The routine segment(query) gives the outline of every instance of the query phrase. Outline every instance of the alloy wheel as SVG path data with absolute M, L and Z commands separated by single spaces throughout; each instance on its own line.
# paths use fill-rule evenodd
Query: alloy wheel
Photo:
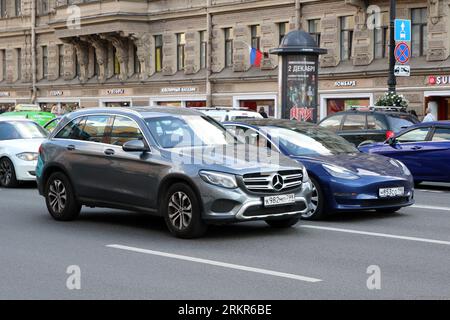
M 168 215 L 171 223 L 173 227 L 177 228 L 179 230 L 184 230 L 189 227 L 190 223 L 192 219 L 193 209 L 192 203 L 189 197 L 183 192 L 180 191 L 173 194 L 169 201 L 168 208 Z
M 312 187 L 312 191 L 311 204 L 310 208 L 311 210 L 304 214 L 303 215 L 302 217 L 305 218 L 310 218 L 316 213 L 319 206 L 319 201 L 320 201 L 319 197 L 319 193 L 314 183 L 311 183 Z
M 49 202 L 52 209 L 55 213 L 60 214 L 63 212 L 66 206 L 67 200 L 67 194 L 66 189 L 62 181 L 58 179 L 55 179 L 52 183 L 49 188 L 48 195 Z
M 11 182 L 13 173 L 11 164 L 6 160 L 2 160 L 0 163 L 0 181 L 3 186 L 8 186 Z

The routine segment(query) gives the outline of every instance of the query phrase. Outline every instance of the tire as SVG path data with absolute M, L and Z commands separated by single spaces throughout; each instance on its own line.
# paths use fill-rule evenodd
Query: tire
M 321 187 L 319 182 L 314 178 L 310 176 L 313 191 L 311 203 L 312 207 L 311 211 L 302 215 L 302 219 L 304 220 L 315 221 L 320 220 L 325 218 L 325 212 L 324 195 Z
M 47 208 L 51 216 L 58 221 L 74 221 L 79 215 L 81 210 L 81 206 L 77 201 L 74 190 L 67 176 L 60 172 L 56 172 L 49 177 L 45 185 L 45 196 Z
M 167 226 L 171 233 L 176 237 L 184 239 L 189 239 L 198 238 L 205 234 L 207 227 L 206 223 L 202 220 L 202 210 L 197 196 L 190 186 L 184 183 L 176 183 L 169 188 L 162 202 L 161 210 Z
M 0 160 L 0 186 L 1 186 L 5 188 L 15 188 L 19 186 L 19 182 L 17 179 L 15 171 L 14 165 L 11 160 L 5 157 Z
M 393 207 L 393 208 L 377 209 L 376 211 L 377 213 L 381 213 L 386 214 L 395 213 L 402 209 L 402 207 Z
M 288 218 L 290 219 L 272 220 L 266 220 L 266 223 L 273 228 L 283 229 L 285 228 L 289 228 L 297 224 L 300 220 L 300 218 Z

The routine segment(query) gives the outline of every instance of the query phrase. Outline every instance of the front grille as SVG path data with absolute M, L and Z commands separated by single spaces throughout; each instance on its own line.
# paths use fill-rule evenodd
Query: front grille
M 287 171 L 281 171 L 273 173 L 259 173 L 247 174 L 243 176 L 243 180 L 246 188 L 250 191 L 259 193 L 264 192 L 281 192 L 291 190 L 296 188 L 302 185 L 303 177 L 303 172 L 300 170 L 291 170 Z
M 249 218 L 252 217 L 265 216 L 270 215 L 274 215 L 286 213 L 301 212 L 305 210 L 306 209 L 306 205 L 304 202 L 300 202 L 295 204 L 277 207 L 264 207 L 263 205 L 257 206 L 253 206 L 249 208 L 244 212 L 244 216 Z

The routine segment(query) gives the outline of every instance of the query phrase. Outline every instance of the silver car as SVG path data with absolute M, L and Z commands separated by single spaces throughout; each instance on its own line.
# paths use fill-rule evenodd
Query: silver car
M 58 221 L 74 220 L 79 214 L 82 206 L 116 208 L 145 212 L 164 217 L 169 229 L 176 237 L 193 238 L 203 235 L 208 225 L 257 220 L 265 220 L 271 227 L 284 228 L 295 225 L 303 213 L 309 210 L 311 198 L 311 185 L 305 168 L 300 164 L 266 148 L 260 148 L 243 143 L 212 118 L 192 110 L 172 108 L 148 108 L 79 110 L 64 117 L 41 148 L 36 171 L 39 191 L 45 198 L 49 213 Z

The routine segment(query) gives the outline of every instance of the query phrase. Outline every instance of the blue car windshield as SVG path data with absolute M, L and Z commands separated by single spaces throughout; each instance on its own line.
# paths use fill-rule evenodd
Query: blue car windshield
M 193 115 L 182 115 L 178 116 L 170 116 L 150 118 L 146 119 L 147 125 L 158 144 L 163 148 L 168 149 L 186 147 L 198 147 L 221 146 L 235 144 L 237 141 L 236 137 L 234 136 L 218 123 L 209 117 Z
M 354 146 L 341 137 L 325 129 L 316 127 L 300 128 L 289 128 L 273 126 L 268 126 L 260 128 L 271 137 L 271 141 L 288 151 L 289 155 L 296 156 L 329 155 L 359 153 L 355 146 Z

